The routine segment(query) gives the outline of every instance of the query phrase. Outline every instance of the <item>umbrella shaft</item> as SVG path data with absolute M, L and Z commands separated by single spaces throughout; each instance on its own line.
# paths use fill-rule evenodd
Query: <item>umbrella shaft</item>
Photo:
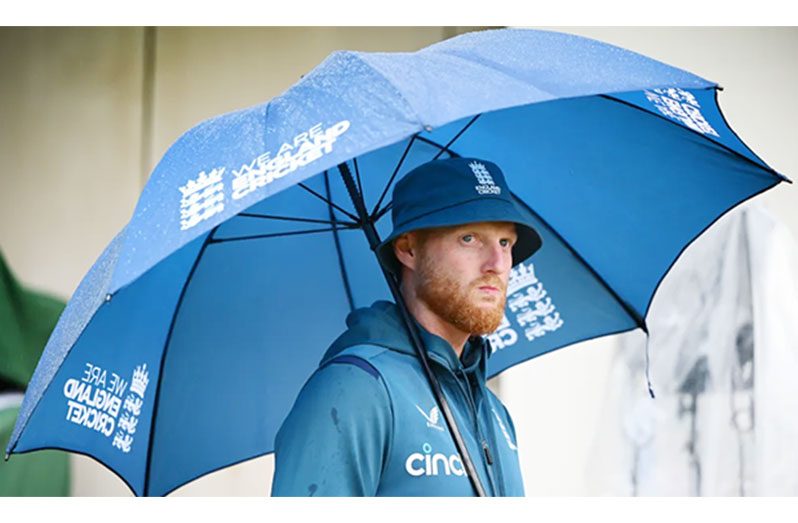
M 350 197 L 354 206 L 361 225 L 369 243 L 370 248 L 375 251 L 381 241 L 371 218 L 367 210 L 362 197 L 356 186 L 348 165 L 344 163 L 338 166 L 341 175 Z

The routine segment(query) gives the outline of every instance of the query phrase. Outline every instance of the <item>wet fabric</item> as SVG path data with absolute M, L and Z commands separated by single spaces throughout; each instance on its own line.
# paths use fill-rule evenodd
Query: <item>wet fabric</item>
M 378 301 L 370 307 L 356 310 L 347 317 L 348 330 L 330 347 L 319 366 L 303 388 L 275 440 L 275 471 L 271 494 L 281 496 L 470 496 L 475 494 L 413 349 L 396 307 L 392 302 Z M 485 370 L 490 351 L 483 337 L 471 337 L 459 359 L 447 341 L 418 326 L 427 348 L 430 362 L 465 440 L 470 455 L 488 495 L 497 496 L 520 496 L 524 494 L 513 423 L 503 404 L 485 385 Z

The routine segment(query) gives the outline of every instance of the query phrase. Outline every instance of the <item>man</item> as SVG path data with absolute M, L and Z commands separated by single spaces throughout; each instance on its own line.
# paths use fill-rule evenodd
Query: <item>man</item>
M 505 407 L 485 385 L 487 360 L 491 353 L 488 342 L 480 336 L 494 332 L 503 318 L 510 268 L 532 255 L 542 245 L 528 212 L 514 200 L 499 168 L 488 160 L 454 158 L 426 163 L 409 172 L 394 188 L 392 216 L 394 231 L 376 250 L 384 266 L 399 278 L 401 294 L 417 324 L 429 358 L 486 493 L 495 496 L 519 496 L 524 494 L 513 423 Z M 347 318 L 348 329 L 330 346 L 315 373 L 308 379 L 276 437 L 272 495 L 471 496 L 475 493 L 395 304 L 381 300 L 368 307 L 355 310 Z

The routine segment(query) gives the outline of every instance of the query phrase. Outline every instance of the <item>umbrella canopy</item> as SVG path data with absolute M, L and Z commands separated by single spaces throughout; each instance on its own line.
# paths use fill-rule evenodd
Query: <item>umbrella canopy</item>
M 505 320 L 493 336 L 488 375 L 578 341 L 646 326 L 645 316 L 659 282 L 689 243 L 729 209 L 785 180 L 748 149 L 727 125 L 717 104 L 717 84 L 635 53 L 589 39 L 545 31 L 497 30 L 463 35 L 412 53 L 335 52 L 284 94 L 262 105 L 214 118 L 191 129 L 173 145 L 155 169 L 127 226 L 108 246 L 77 289 L 48 344 L 28 390 L 7 451 L 18 453 L 43 448 L 59 448 L 89 455 L 117 473 L 137 495 L 161 495 L 214 470 L 273 451 L 274 436 L 298 392 L 352 309 L 389 297 L 388 286 L 360 225 L 373 222 L 381 238 L 389 235 L 390 188 L 406 171 L 441 155 L 485 158 L 499 164 L 516 196 L 534 214 L 544 247 L 511 274 Z M 337 168 L 352 171 L 363 206 L 355 206 Z M 355 207 L 366 207 L 370 217 L 362 219 Z

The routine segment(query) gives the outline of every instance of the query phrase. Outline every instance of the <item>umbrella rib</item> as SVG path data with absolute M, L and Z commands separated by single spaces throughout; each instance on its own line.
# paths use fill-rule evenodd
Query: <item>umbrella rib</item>
M 359 172 L 359 168 L 357 160 L 356 156 L 353 160 L 356 175 L 358 190 L 362 198 L 363 192 L 362 185 L 360 176 Z M 329 188 L 329 186 L 327 186 L 327 193 L 328 197 L 330 197 Z M 325 176 L 327 175 L 325 170 Z
M 445 147 L 440 150 L 433 160 L 437 160 L 443 153 L 447 151 L 451 154 L 450 147 L 455 141 L 461 137 L 464 133 L 481 115 L 481 113 L 474 116 L 449 142 Z
M 393 202 L 391 201 L 381 210 L 377 214 L 374 218 L 373 222 L 374 221 L 377 221 L 389 211 L 390 211 L 393 206 Z
M 675 121 L 662 115 L 647 110 L 625 101 L 606 94 L 597 95 L 597 96 L 626 106 L 654 117 L 659 118 L 689 132 L 693 133 L 715 144 L 747 162 L 767 171 L 768 172 L 789 183 L 793 183 L 792 180 L 772 169 L 746 145 L 728 123 L 717 101 L 717 90 L 715 90 L 716 106 L 727 127 L 735 136 L 762 164 L 755 162 L 746 156 L 718 141 L 716 141 L 697 131 L 681 125 Z
M 438 159 L 445 151 L 452 157 L 460 157 L 460 155 L 449 148 L 482 114 L 477 114 L 444 146 L 430 139 L 421 136 L 417 133 L 412 137 L 391 177 L 385 187 L 377 203 L 374 207 L 371 214 L 372 221 L 379 219 L 389 210 L 390 204 L 386 205 L 385 209 L 377 210 L 382 202 L 391 184 L 395 178 L 409 151 L 413 143 L 417 139 L 423 142 L 437 147 L 439 151 L 433 159 L 434 160 Z
M 584 258 L 543 218 L 520 198 L 513 193 L 513 197 L 541 222 L 545 225 L 545 226 L 589 271 L 629 315 L 644 332 L 648 335 L 648 328 L 645 322 L 645 318 L 641 316 L 617 294 Z
M 214 244 L 257 239 L 263 239 L 281 237 L 308 234 L 324 232 L 354 229 L 358 226 L 344 226 L 342 227 L 335 227 L 287 232 L 253 235 L 238 237 L 213 239 L 209 240 L 208 244 Z
M 453 157 L 459 157 L 461 156 L 457 153 L 448 149 L 444 146 L 437 142 L 426 137 L 418 136 L 418 140 L 441 149 L 442 152 L 447 152 Z
M 316 223 L 330 225 L 344 224 L 350 226 L 357 226 L 357 224 L 353 222 L 344 222 L 335 220 L 333 221 L 305 218 L 263 214 L 247 213 L 239 213 L 238 216 L 243 217 L 258 218 L 278 220 Z
M 303 183 L 296 184 L 297 185 L 316 197 L 325 202 L 329 205 L 335 208 L 353 220 L 354 222 L 359 223 L 359 219 L 354 215 L 350 213 L 318 193 L 311 189 Z
M 149 490 L 153 443 L 157 419 L 160 393 L 162 387 L 163 370 L 166 356 L 173 333 L 177 317 L 181 308 L 186 292 L 207 247 L 213 241 L 212 237 L 219 227 L 217 224 L 208 234 L 205 239 L 184 283 L 173 313 L 168 332 L 164 345 L 164 349 L 161 355 L 151 421 L 149 436 L 149 443 L 147 447 L 147 456 L 145 465 L 144 484 L 142 492 L 144 496 L 148 496 Z
M 377 211 L 382 203 L 390 187 L 399 171 L 411 148 L 416 139 L 419 137 L 418 132 L 412 136 L 407 145 L 403 154 L 395 168 L 388 182 L 384 188 L 381 195 L 376 204 L 373 208 L 370 216 L 373 218 L 379 213 Z
M 349 306 L 351 311 L 355 310 L 353 297 L 340 243 L 338 232 L 338 228 L 333 228 L 333 236 L 339 263 L 339 266 Z M 326 170 L 324 176 L 325 191 L 327 196 L 331 198 L 331 194 L 328 173 Z M 330 218 L 334 223 L 336 219 L 332 207 L 328 207 Z

